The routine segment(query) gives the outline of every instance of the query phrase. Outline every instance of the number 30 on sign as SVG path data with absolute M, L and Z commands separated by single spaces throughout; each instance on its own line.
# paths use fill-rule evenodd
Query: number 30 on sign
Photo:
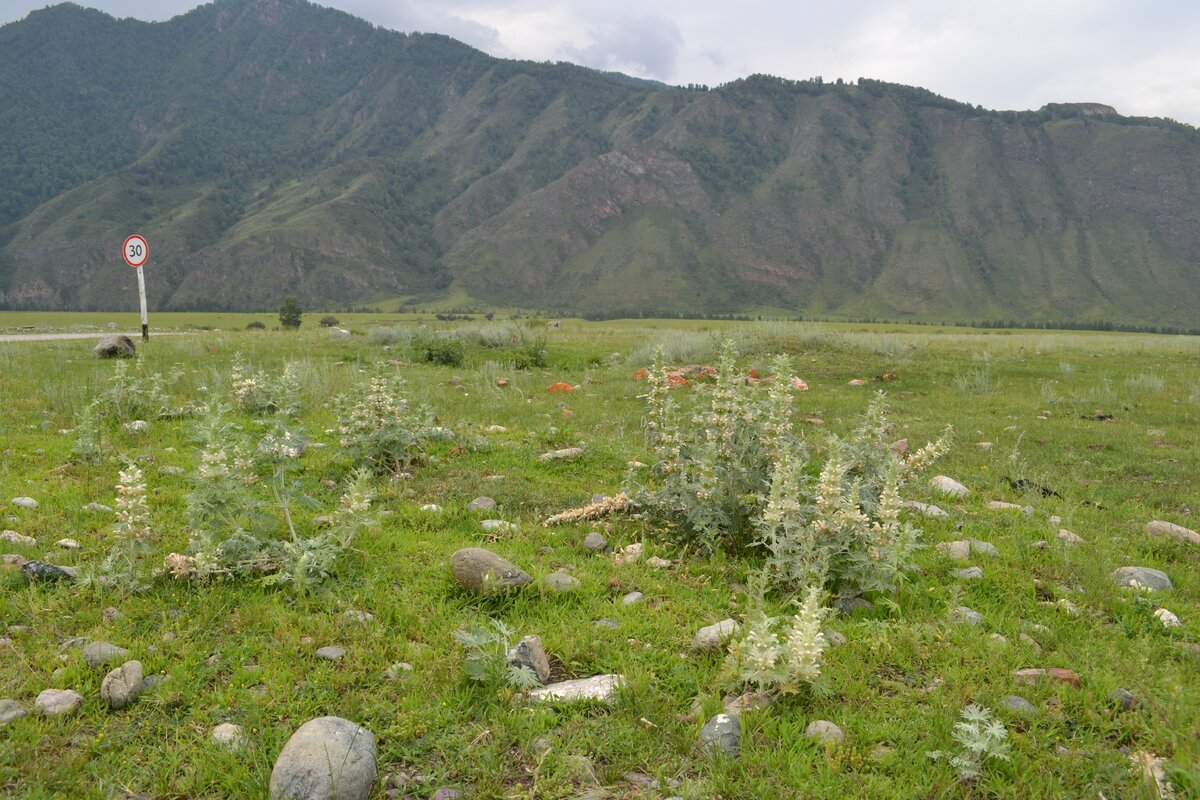
M 129 266 L 139 268 L 145 263 L 148 258 L 148 244 L 143 236 L 135 234 L 127 237 L 124 242 L 123 249 L 123 253 L 124 259 Z

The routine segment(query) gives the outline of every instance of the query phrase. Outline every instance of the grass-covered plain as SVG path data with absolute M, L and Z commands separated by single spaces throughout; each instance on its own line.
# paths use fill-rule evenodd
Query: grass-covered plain
M 428 404 L 455 439 L 433 444 L 408 480 L 377 480 L 378 507 L 395 513 L 356 539 L 331 578 L 310 594 L 240 582 L 198 586 L 161 579 L 141 594 L 24 582 L 12 567 L 0 574 L 0 621 L 14 628 L 0 654 L 0 692 L 32 712 L 0 728 L 0 787 L 20 797 L 263 797 L 274 758 L 295 728 L 312 717 L 336 714 L 366 726 L 379 738 L 380 798 L 404 775 L 419 777 L 396 794 L 427 797 L 444 785 L 478 798 L 633 797 L 1156 797 L 1130 758 L 1141 752 L 1166 758 L 1167 776 L 1179 797 L 1200 793 L 1200 657 L 1183 645 L 1200 640 L 1200 547 L 1143 534 L 1152 518 L 1200 528 L 1200 339 L 1127 335 L 941 331 L 923 328 L 662 322 L 475 323 L 457 366 L 413 361 L 414 320 L 393 331 L 343 319 L 359 335 L 342 342 L 307 323 L 299 333 L 240 331 L 252 317 L 230 318 L 225 330 L 153 339 L 143 348 L 148 369 L 180 371 L 170 390 L 180 402 L 224 396 L 234 353 L 269 371 L 299 359 L 303 408 L 295 423 L 320 444 L 297 463 L 293 477 L 327 511 L 351 469 L 338 450 L 333 396 L 376 365 L 402 372 L 410 399 Z M 623 487 L 632 461 L 649 461 L 640 426 L 646 384 L 629 378 L 661 345 L 670 364 L 712 363 L 723 336 L 736 339 L 746 368 L 765 369 L 769 353 L 786 352 L 811 390 L 795 395 L 795 419 L 816 453 L 829 433 L 851 427 L 875 390 L 886 390 L 897 435 L 917 446 L 953 424 L 956 446 L 934 469 L 968 485 L 972 497 L 951 501 L 924 485 L 906 498 L 939 503 L 949 519 L 917 519 L 927 543 L 907 584 L 871 610 L 829 621 L 848 641 L 826 651 L 823 673 L 814 688 L 744 717 L 740 757 L 712 757 L 697 747 L 698 728 L 722 707 L 721 655 L 689 652 L 695 629 L 747 610 L 742 586 L 761 561 L 754 553 L 704 555 L 675 549 L 642 520 L 613 518 L 607 524 L 543 527 L 544 517 Z M 6 528 L 37 539 L 36 547 L 5 543 L 4 551 L 76 566 L 97 562 L 110 547 L 112 516 L 83 511 L 89 501 L 113 505 L 118 458 L 143 455 L 154 532 L 152 565 L 188 542 L 184 501 L 197 465 L 191 419 L 155 420 L 144 434 L 106 425 L 107 457 L 102 465 L 71 464 L 76 416 L 107 383 L 114 364 L 90 358 L 90 341 L 0 344 L 0 491 Z M 467 679 L 452 632 L 489 618 L 543 638 L 558 678 L 622 672 L 627 685 L 613 707 L 535 708 Z M 451 552 L 485 545 L 539 577 L 567 567 L 583 584 L 569 595 L 534 587 L 502 598 L 480 599 L 461 590 L 448 574 Z M 110 711 L 98 698 L 101 678 L 65 640 L 80 636 L 113 642 L 169 680 L 123 711 Z M 972 786 L 927 752 L 955 750 L 952 728 L 969 703 L 992 709 L 1008 728 L 1012 761 L 990 761 Z M 598 528 L 615 548 L 638 540 L 674 566 L 619 565 L 580 546 Z M 1108 574 L 1121 565 L 1151 566 L 1168 572 L 1176 589 L 1147 597 L 1113 586 Z M 1000 555 L 971 559 L 985 571 L 978 582 L 952 577 L 960 566 L 932 545 L 957 538 L 990 541 Z M 45 688 L 72 688 L 85 696 L 81 712 L 61 720 L 32 713 L 33 699 Z M 490 495 L 516 531 L 485 535 L 466 503 Z M 1017 683 L 1010 672 L 1026 667 L 1066 667 L 1079 673 L 1083 685 Z M 545 355 L 486 345 L 504 340 L 482 329 L 518 326 Z M 243 726 L 248 746 L 232 753 L 211 742 L 210 730 L 224 721 Z M 846 732 L 844 744 L 826 748 L 803 734 L 816 719 L 832 720 Z M 1071 549 L 1057 545 L 1051 515 L 1087 542 Z M 1011 713 L 999 701 L 1016 693 L 1039 708 L 1032 718 Z M 585 450 L 576 460 L 544 462 L 539 453 L 578 444 Z M 949 610 L 963 604 L 983 614 L 980 627 L 951 620 Z M 1119 686 L 1136 695 L 1136 707 L 1121 712 L 1108 694 Z M 347 648 L 340 662 L 317 660 L 315 649 L 332 643 Z M 1034 515 L 987 508 L 989 499 L 1034 506 Z M 1180 617 L 1183 627 L 1167 629 L 1152 614 L 1161 605 Z M 18 495 L 41 502 L 32 512 L 8 504 Z M 645 603 L 624 608 L 619 599 L 636 589 Z M 580 387 L 574 393 L 546 393 L 559 380 Z M 58 550 L 61 537 L 78 539 L 80 550 Z M 364 624 L 345 616 L 350 609 L 374 615 Z M 323 509 L 298 511 L 300 527 Z M 788 599 L 775 595 L 772 609 L 784 614 Z M 384 677 L 397 661 L 413 671 Z

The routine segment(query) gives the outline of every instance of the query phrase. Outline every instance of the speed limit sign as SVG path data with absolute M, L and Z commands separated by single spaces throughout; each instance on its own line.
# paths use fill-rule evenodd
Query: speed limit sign
M 142 332 L 143 340 L 148 340 L 148 324 L 144 274 L 142 268 L 148 258 L 148 243 L 144 237 L 137 234 L 126 236 L 123 245 L 122 254 L 126 263 L 137 270 Z
M 132 267 L 139 268 L 145 263 L 148 258 L 148 244 L 143 236 L 135 234 L 126 237 L 123 247 L 123 255 L 127 264 Z

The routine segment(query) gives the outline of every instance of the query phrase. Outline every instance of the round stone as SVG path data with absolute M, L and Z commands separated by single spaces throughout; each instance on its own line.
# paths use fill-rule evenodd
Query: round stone
M 368 800 L 377 778 L 375 736 L 369 731 L 345 719 L 328 716 L 311 720 L 302 725 L 285 744 L 276 761 L 270 779 L 269 796 L 272 800 Z

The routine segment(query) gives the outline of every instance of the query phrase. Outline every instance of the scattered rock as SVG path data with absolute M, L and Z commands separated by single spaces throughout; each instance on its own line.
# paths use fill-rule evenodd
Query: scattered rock
M 893 442 L 888 446 L 890 451 L 898 455 L 903 456 L 908 452 L 909 446 L 909 442 L 907 438 L 904 438 Z
M 643 553 L 644 547 L 642 543 L 631 543 L 614 554 L 614 563 L 618 565 L 626 565 L 636 563 L 641 557 Z
M 507 654 L 507 660 L 510 665 L 516 667 L 526 667 L 532 670 L 543 684 L 547 681 L 550 675 L 550 665 L 540 637 L 536 635 L 530 635 L 522 638 L 517 645 L 510 649 Z
M 727 619 L 701 628 L 694 634 L 693 649 L 702 651 L 719 650 L 739 629 L 739 625 L 734 619 Z
M 143 667 L 139 661 L 133 660 L 126 663 L 108 673 L 102 681 L 100 693 L 103 701 L 113 710 L 119 710 L 135 702 L 143 687 Z
M 94 502 L 90 502 L 83 507 L 86 511 L 93 513 L 114 513 L 113 509 L 106 505 Z
M 545 461 L 567 459 L 572 459 L 577 457 L 584 452 L 583 448 L 577 447 L 571 447 L 543 453 L 539 456 L 540 460 Z
M 905 501 L 903 505 L 907 509 L 932 518 L 948 518 L 948 513 L 936 505 L 919 502 L 920 501 Z
M 1046 677 L 1052 680 L 1070 685 L 1075 688 L 1079 688 L 1081 684 L 1080 676 L 1072 670 L 1063 668 L 1051 668 L 1046 670 Z
M 451 568 L 454 579 L 465 589 L 478 593 L 486 594 L 505 591 L 527 585 L 532 583 L 532 576 L 501 557 L 483 548 L 465 548 L 454 553 L 451 562 Z
M 995 546 L 987 542 L 979 540 L 970 540 L 970 550 L 972 554 L 994 557 L 999 556 L 999 551 Z
M 1025 716 L 1034 716 L 1038 713 L 1036 707 L 1022 696 L 1010 695 L 1001 699 L 1000 704 L 1005 708 L 1015 713 Z
M 981 614 L 965 606 L 959 606 L 951 612 L 952 619 L 965 622 L 974 626 L 982 625 L 984 620 Z
M 1117 585 L 1124 587 L 1129 587 L 1153 591 L 1173 589 L 1173 585 L 1169 577 L 1164 572 L 1151 568 L 1135 566 L 1120 567 L 1112 573 L 1112 578 Z
M 1182 542 L 1200 545 L 1200 533 L 1176 524 L 1160 520 L 1154 520 L 1144 525 L 1144 532 L 1149 535 L 1175 539 Z
M 244 738 L 242 726 L 230 723 L 223 723 L 213 728 L 210 735 L 212 740 L 216 743 L 230 750 L 240 750 L 244 745 Z
M 699 734 L 700 741 L 704 747 L 713 753 L 736 757 L 740 749 L 741 731 L 739 717 L 723 713 L 714 716 L 705 723 Z
M 445 787 L 439 787 L 434 793 L 431 800 L 462 800 L 463 796 L 461 790 Z
M 970 495 L 970 490 L 962 484 L 944 475 L 938 475 L 931 479 L 930 484 L 934 489 L 943 493 L 954 497 L 965 498 Z
M 338 646 L 323 646 L 315 651 L 315 656 L 322 659 L 332 661 L 338 661 L 344 656 L 346 652 L 345 648 Z
M 135 354 L 136 348 L 131 338 L 123 335 L 106 335 L 97 342 L 92 351 L 95 358 L 109 359 L 114 358 L 132 358 Z
M 98 668 L 110 664 L 122 662 L 128 655 L 129 651 L 105 641 L 95 641 L 84 646 L 82 651 L 85 661 L 89 667 Z
M 79 549 L 80 545 L 78 541 L 70 538 L 63 538 L 56 542 L 57 546 L 66 549 Z
M 1009 644 L 1007 638 L 1001 634 L 997 633 L 991 633 L 988 638 L 994 644 L 999 647 L 1005 647 Z
M 644 594 L 638 591 L 634 591 L 627 594 L 622 598 L 621 603 L 622 606 L 629 606 L 641 603 L 644 599 Z
M 425 504 L 420 507 L 420 510 L 424 512 L 433 512 L 435 513 L 440 512 L 443 510 L 441 506 L 436 504 Z
M 647 559 L 646 564 L 652 568 L 661 569 L 666 569 L 671 567 L 672 563 L 670 560 L 664 559 L 654 556 Z
M 731 716 L 739 717 L 746 712 L 751 712 L 764 709 L 770 706 L 774 701 L 770 694 L 763 692 L 750 692 L 737 696 L 730 696 L 724 699 L 724 707 L 725 713 Z
M 1169 628 L 1180 627 L 1181 623 L 1178 617 L 1168 609 L 1164 608 L 1159 608 L 1152 615 L 1161 622 L 1163 626 Z
M 583 542 L 583 547 L 588 550 L 593 551 L 607 551 L 609 547 L 608 541 L 603 535 L 598 532 L 593 531 L 586 536 Z
M 824 629 L 823 632 L 825 639 L 830 646 L 839 646 L 847 643 L 847 637 L 842 633 L 838 631 L 829 629 Z
M 594 626 L 607 629 L 614 630 L 618 629 L 620 625 L 617 620 L 608 618 L 602 618 L 594 622 Z
M 983 578 L 984 574 L 982 568 L 978 566 L 974 566 L 966 568 L 952 571 L 953 576 L 959 579 L 966 580 L 979 580 Z
M 1016 670 L 1011 673 L 1012 677 L 1021 682 L 1031 685 L 1035 685 L 1046 676 L 1046 670 L 1039 668 L 1028 668 L 1024 669 Z
M 17 497 L 12 499 L 12 504 L 27 510 L 34 510 L 38 508 L 40 504 L 35 499 L 28 497 Z
M 1020 641 L 1027 645 L 1037 653 L 1041 653 L 1042 649 L 1039 643 L 1026 633 L 1021 633 L 1017 636 Z
M 835 745 L 840 743 L 844 740 L 845 736 L 844 732 L 835 724 L 826 720 L 817 720 L 812 722 L 806 727 L 805 732 L 806 736 L 817 739 L 826 745 Z
M 1019 511 L 1027 515 L 1031 515 L 1035 512 L 1032 506 L 1024 506 L 1004 501 L 992 500 L 987 503 L 988 508 L 994 510 L 1010 510 Z
M 369 612 L 355 609 L 349 609 L 342 613 L 341 617 L 346 620 L 365 625 L 374 620 L 374 615 Z
M 269 793 L 270 800 L 366 800 L 371 793 L 377 777 L 375 736 L 369 731 L 345 719 L 328 716 L 315 719 L 302 725 L 285 744 L 276 761 L 270 778 Z
M 971 545 L 970 541 L 961 540 L 955 541 L 938 543 L 935 549 L 946 554 L 952 559 L 958 561 L 968 561 L 970 557 Z
M 546 576 L 543 580 L 544 585 L 555 592 L 564 593 L 573 591 L 581 586 L 581 582 L 576 578 L 566 573 L 560 571 L 556 571 Z
M 7 724 L 26 715 L 29 712 L 19 703 L 10 699 L 4 699 L 0 701 L 0 725 Z
M 1086 543 L 1084 539 L 1071 531 L 1066 529 L 1060 529 L 1057 533 L 1057 538 L 1059 542 L 1066 546 L 1078 546 Z
M 1136 697 L 1130 692 L 1122 688 L 1117 688 L 1108 694 L 1108 699 L 1122 710 L 1131 710 L 1136 706 L 1137 702 Z
M 34 547 L 38 544 L 34 537 L 26 536 L 12 530 L 4 530 L 0 532 L 0 540 L 6 541 L 15 544 L 30 547 Z
M 596 676 L 589 678 L 563 681 L 532 690 L 527 694 L 531 700 L 539 702 L 566 702 L 589 701 L 612 702 L 618 689 L 622 684 L 624 679 L 621 675 L 610 674 Z
M 133 433 L 142 433 L 148 431 L 150 427 L 149 421 L 141 420 L 133 420 L 123 423 L 121 426 L 122 430 Z M 165 473 L 166 468 L 162 469 Z
M 471 501 L 467 506 L 467 510 L 470 512 L 493 510 L 497 508 L 497 503 L 493 498 L 485 496 L 480 496 Z
M 114 607 L 106 607 L 101 613 L 104 621 L 110 623 L 115 621 L 124 617 L 124 614 L 118 609 Z
M 30 582 L 40 581 L 47 582 L 66 580 L 74 580 L 78 574 L 75 568 L 55 565 L 40 561 L 29 561 L 21 565 L 21 571 L 26 580 Z
M 502 520 L 491 519 L 487 519 L 480 522 L 482 530 L 486 532 L 502 532 L 514 530 L 518 527 L 510 522 Z
M 0 556 L 0 562 L 3 566 L 20 567 L 29 562 L 27 558 L 18 554 L 4 554 Z
M 35 701 L 35 707 L 39 713 L 45 716 L 58 716 L 73 713 L 79 706 L 83 699 L 80 694 L 72 690 L 46 689 L 39 694 Z

